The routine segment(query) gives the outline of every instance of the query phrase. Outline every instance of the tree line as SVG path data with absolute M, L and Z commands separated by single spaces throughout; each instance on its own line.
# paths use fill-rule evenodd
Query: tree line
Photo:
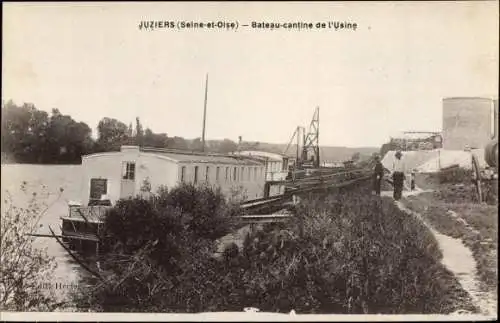
M 7 162 L 42 164 L 77 164 L 81 162 L 81 156 L 93 153 L 111 151 L 118 151 L 122 145 L 134 145 L 158 148 L 168 148 L 184 150 L 198 150 L 202 148 L 202 143 L 200 137 L 192 140 L 177 136 L 170 137 L 165 133 L 156 133 L 141 124 L 140 119 L 136 118 L 135 125 L 125 123 L 115 118 L 105 117 L 100 120 L 97 126 L 97 139 L 92 138 L 92 130 L 86 123 L 76 121 L 69 115 L 65 115 L 57 109 L 52 109 L 51 114 L 37 109 L 34 104 L 26 103 L 18 105 L 11 100 L 2 104 L 1 141 L 2 163 Z M 239 145 L 228 139 L 214 141 L 207 141 L 205 149 L 210 152 L 228 153 L 236 150 Z

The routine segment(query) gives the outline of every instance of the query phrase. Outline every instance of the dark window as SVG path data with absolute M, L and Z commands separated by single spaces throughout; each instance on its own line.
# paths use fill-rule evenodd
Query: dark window
M 107 179 L 100 179 L 92 178 L 90 181 L 90 199 L 93 200 L 100 200 L 102 196 L 103 195 L 107 194 Z
M 245 179 L 245 167 L 242 167 L 241 176 L 241 181 L 244 181 Z
M 130 180 L 135 180 L 135 163 L 131 162 L 126 162 L 123 176 L 123 179 Z
M 198 166 L 195 166 L 194 169 L 194 183 L 195 185 L 198 181 Z
M 233 174 L 233 180 L 236 181 L 237 179 L 237 169 L 238 168 L 234 167 Z
M 185 182 L 185 176 L 186 166 L 182 166 L 181 171 L 181 182 Z
M 216 182 L 219 182 L 220 168 L 221 167 L 217 167 L 216 170 Z
M 288 159 L 284 158 L 286 159 L 283 159 L 283 165 L 282 169 L 283 171 L 287 171 L 288 167 Z

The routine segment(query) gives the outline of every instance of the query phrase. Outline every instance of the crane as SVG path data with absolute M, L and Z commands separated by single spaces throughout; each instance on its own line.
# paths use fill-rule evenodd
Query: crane
M 284 152 L 285 155 L 295 138 L 296 141 L 296 170 L 306 168 L 320 168 L 320 160 L 319 137 L 319 107 L 317 107 L 311 120 L 307 134 L 305 127 L 297 126 Z M 309 154 L 310 152 L 314 153 L 309 158 Z

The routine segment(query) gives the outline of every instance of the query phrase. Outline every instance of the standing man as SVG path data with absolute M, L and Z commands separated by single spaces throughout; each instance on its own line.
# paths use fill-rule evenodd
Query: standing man
M 411 191 L 414 191 L 416 187 L 415 180 L 415 174 L 416 172 L 414 168 L 411 173 L 411 183 L 410 185 Z
M 374 158 L 375 162 L 374 173 L 374 190 L 376 195 L 380 196 L 381 187 L 381 183 L 384 175 L 384 168 L 382 164 L 378 155 L 375 155 Z
M 399 149 L 395 154 L 396 159 L 394 160 L 392 170 L 392 176 L 394 189 L 394 193 L 393 196 L 395 200 L 399 200 L 401 198 L 402 194 L 403 186 L 405 179 L 405 175 L 406 171 L 404 162 L 402 159 L 402 153 Z

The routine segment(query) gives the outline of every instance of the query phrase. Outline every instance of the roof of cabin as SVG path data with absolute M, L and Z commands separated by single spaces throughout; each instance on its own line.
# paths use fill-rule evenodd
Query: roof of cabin
M 207 163 L 230 164 L 253 165 L 262 165 L 262 163 L 255 159 L 238 156 L 221 155 L 199 154 L 184 154 L 175 152 L 166 152 L 146 151 L 149 153 L 164 156 L 182 163 L 187 163 L 191 162 L 198 163 Z
M 115 151 L 111 152 L 98 153 L 84 156 L 84 158 L 91 158 L 108 155 L 117 155 L 123 153 L 125 149 L 158 156 L 162 157 L 181 163 L 208 163 L 217 164 L 240 165 L 253 165 L 258 166 L 262 165 L 262 161 L 259 160 L 250 156 L 245 156 L 221 154 L 188 151 L 167 149 L 147 148 L 148 147 L 141 148 L 134 146 L 122 146 L 122 150 L 119 152 Z
M 272 159 L 277 161 L 281 161 L 286 158 L 287 159 L 290 157 L 286 155 L 281 153 L 280 153 L 264 151 L 250 150 L 243 150 L 245 151 L 240 151 L 235 153 L 235 154 L 243 156 L 249 156 L 259 158 L 259 159 L 266 158 Z

